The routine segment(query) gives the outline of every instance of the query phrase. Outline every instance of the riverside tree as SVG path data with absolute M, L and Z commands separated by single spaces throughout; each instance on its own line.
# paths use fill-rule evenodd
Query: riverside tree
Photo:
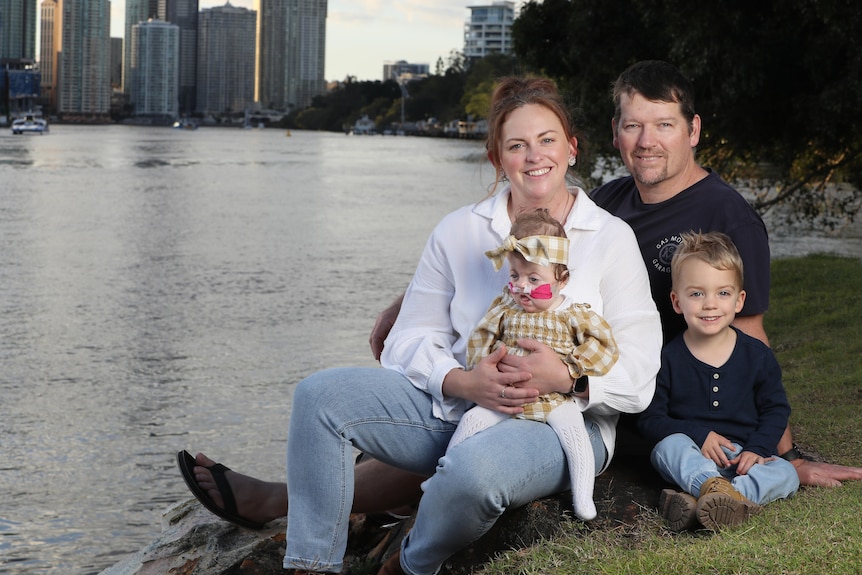
M 547 0 L 526 2 L 513 26 L 514 52 L 522 62 L 554 78 L 581 113 L 580 122 L 597 151 L 611 155 L 609 129 L 613 111 L 609 96 L 610 85 L 621 70 L 641 59 L 662 59 L 674 63 L 696 85 L 698 110 L 705 122 L 698 159 L 729 179 L 761 177 L 766 182 L 753 203 L 761 211 L 778 203 L 790 205 L 792 217 L 834 225 L 853 217 L 859 209 L 859 191 L 862 186 L 862 135 L 856 119 L 862 106 L 862 54 L 857 47 L 857 38 L 862 30 L 862 4 L 852 0 L 768 0 L 701 3 L 695 11 L 686 0 L 659 0 L 647 3 L 630 0 Z

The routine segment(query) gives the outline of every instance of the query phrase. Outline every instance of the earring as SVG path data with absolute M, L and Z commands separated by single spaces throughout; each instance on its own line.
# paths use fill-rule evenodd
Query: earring
M 507 174 L 505 172 L 501 172 L 501 179 L 504 183 L 505 182 L 509 181 Z
M 568 164 L 571 168 L 572 167 L 576 164 L 577 161 L 576 156 L 570 156 L 568 160 Z

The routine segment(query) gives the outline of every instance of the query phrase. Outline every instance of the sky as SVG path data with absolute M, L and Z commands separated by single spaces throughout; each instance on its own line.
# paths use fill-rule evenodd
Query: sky
M 382 80 L 383 62 L 403 60 L 413 63 L 427 63 L 432 73 L 440 56 L 446 64 L 451 51 L 464 51 L 464 24 L 470 13 L 467 6 L 487 4 L 492 2 L 463 0 L 329 0 L 326 27 L 326 48 L 325 79 L 330 80 L 342 80 L 350 74 L 360 80 Z M 122 37 L 124 29 L 125 0 L 111 0 L 111 37 Z M 226 0 L 199 0 L 199 9 L 225 5 Z M 254 0 L 230 0 L 231 5 L 253 9 Z

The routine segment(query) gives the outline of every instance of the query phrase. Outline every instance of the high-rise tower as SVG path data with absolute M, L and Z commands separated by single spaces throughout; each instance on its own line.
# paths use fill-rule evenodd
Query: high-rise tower
M 179 105 L 181 114 L 189 114 L 194 112 L 196 106 L 197 54 L 198 0 L 160 0 L 158 10 L 159 19 L 179 26 Z
M 233 6 L 228 3 L 224 6 L 201 10 L 199 16 L 198 39 L 197 94 L 196 111 L 203 113 L 213 114 L 242 113 L 254 104 L 255 37 L 257 13 L 252 10 Z
M 257 23 L 257 39 L 255 72 L 255 99 L 263 108 L 274 109 L 283 111 L 287 109 L 286 90 L 287 55 L 288 38 L 287 27 L 287 0 L 255 0 L 255 8 L 258 14 Z
M 131 43 L 131 67 L 134 82 L 131 88 L 131 99 L 135 109 L 135 115 L 154 117 L 162 119 L 175 119 L 179 111 L 179 101 L 180 31 L 178 26 L 159 20 L 150 20 L 132 26 Z
M 110 79 L 110 20 L 108 0 L 67 0 L 62 2 L 62 41 L 59 65 L 59 97 L 58 112 L 64 116 L 77 116 L 89 119 L 98 119 L 106 117 L 110 109 L 111 90 Z
M 512 45 L 512 38 L 511 29 L 514 21 L 515 3 L 511 1 L 496 1 L 489 4 L 469 6 L 471 13 L 470 19 L 465 25 L 465 39 L 464 54 L 468 60 L 481 58 L 493 53 L 510 53 Z
M 36 13 L 36 0 L 0 0 L 0 63 L 27 63 L 31 64 L 35 63 Z
M 62 16 L 61 8 L 57 0 L 43 0 L 41 5 L 40 34 L 40 56 L 41 88 L 43 101 L 50 110 L 54 111 L 57 105 L 56 96 L 58 84 L 58 52 L 61 44 Z
M 327 0 L 286 0 L 287 8 L 287 46 L 286 95 L 288 110 L 307 107 L 315 96 L 322 94 L 325 90 L 325 56 Z
M 131 49 L 131 27 L 141 22 L 145 22 L 151 19 L 159 18 L 158 10 L 159 4 L 159 0 L 125 0 L 125 24 L 124 29 L 123 88 L 126 93 L 130 92 L 133 81 L 130 74 L 131 69 L 130 65 Z
M 36 0 L 0 0 L 0 115 L 5 120 L 7 116 L 16 117 L 36 107 L 40 98 L 40 75 L 35 67 L 36 7 Z

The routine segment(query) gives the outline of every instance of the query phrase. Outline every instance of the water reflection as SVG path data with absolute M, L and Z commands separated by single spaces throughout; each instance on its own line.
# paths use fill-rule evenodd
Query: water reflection
M 295 134 L 289 140 L 277 131 L 201 130 L 190 133 L 168 130 L 55 126 L 50 137 L 15 140 L 0 137 L 0 157 L 28 160 L 0 165 L 4 193 L 0 200 L 0 274 L 0 310 L 6 320 L 0 328 L 0 355 L 5 369 L 0 381 L 0 438 L 4 446 L 0 490 L 9 497 L 0 511 L 0 548 L 6 573 L 91 574 L 144 546 L 159 529 L 159 512 L 188 496 L 172 464 L 177 448 L 201 449 L 225 456 L 231 465 L 276 479 L 283 477 L 283 448 L 292 387 L 304 374 L 333 365 L 375 365 L 365 343 L 376 313 L 406 286 L 430 227 L 450 210 L 484 195 L 480 165 L 463 158 L 477 153 L 477 143 L 347 138 L 339 134 Z M 452 182 L 442 189 L 434 185 L 441 177 Z

